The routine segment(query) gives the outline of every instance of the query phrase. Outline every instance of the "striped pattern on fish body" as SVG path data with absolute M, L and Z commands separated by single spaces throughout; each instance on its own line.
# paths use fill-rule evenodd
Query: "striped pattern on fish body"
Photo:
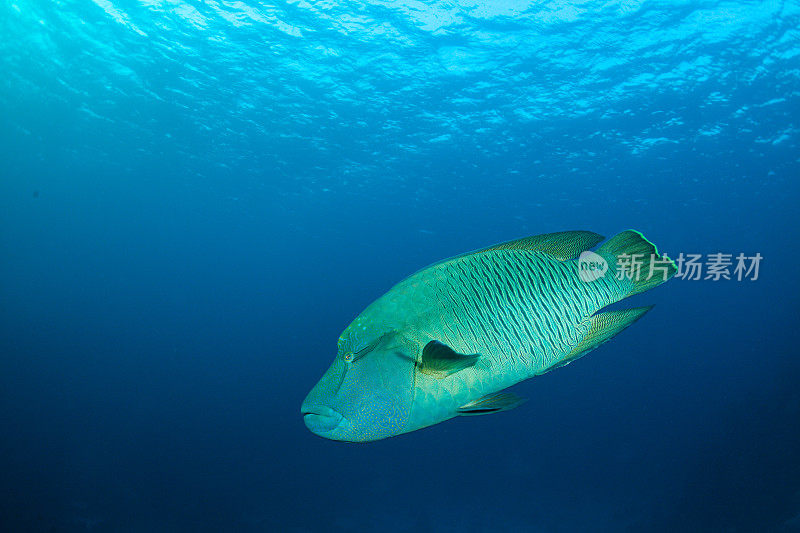
M 545 253 L 525 250 L 489 251 L 458 258 L 419 273 L 413 282 L 428 286 L 429 312 L 417 317 L 419 322 L 408 324 L 432 339 L 438 340 L 463 353 L 480 353 L 484 358 L 491 358 L 497 367 L 517 370 L 522 379 L 541 373 L 560 360 L 561 356 L 572 349 L 588 330 L 588 318 L 602 308 L 622 298 L 630 290 L 631 280 L 618 280 L 612 276 L 588 284 L 579 278 L 577 261 L 560 261 Z
M 397 307 L 401 298 L 410 308 L 406 314 L 410 319 L 404 326 L 405 331 L 413 332 L 419 352 L 430 340 L 438 340 L 460 353 L 481 355 L 477 364 L 445 379 L 425 376 L 417 376 L 415 405 L 418 411 L 426 411 L 432 420 L 454 411 L 469 401 L 546 371 L 572 350 L 589 329 L 591 316 L 598 310 L 619 299 L 628 291 L 629 279 L 621 281 L 612 276 L 588 284 L 579 278 L 577 261 L 561 261 L 546 253 L 527 250 L 491 250 L 461 257 L 435 265 L 414 275 L 396 287 L 397 291 L 392 299 Z

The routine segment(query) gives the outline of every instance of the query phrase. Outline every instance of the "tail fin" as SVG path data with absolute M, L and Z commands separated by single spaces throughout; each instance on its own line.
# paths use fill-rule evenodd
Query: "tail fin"
M 632 287 L 628 296 L 646 291 L 667 281 L 678 271 L 674 262 L 666 256 L 659 255 L 657 248 L 639 232 L 634 230 L 626 230 L 610 238 L 597 249 L 597 253 L 608 262 L 610 271 L 615 273 L 618 279 L 627 279 L 631 281 Z

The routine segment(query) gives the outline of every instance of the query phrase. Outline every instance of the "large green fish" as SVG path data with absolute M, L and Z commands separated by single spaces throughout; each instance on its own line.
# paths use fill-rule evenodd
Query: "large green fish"
M 438 262 L 408 277 L 367 307 L 341 334 L 335 360 L 300 407 L 307 427 L 318 436 L 345 441 L 372 441 L 420 429 L 457 416 L 494 413 L 518 406 L 523 400 L 503 389 L 529 378 L 570 363 L 605 342 L 645 314 L 651 307 L 602 311 L 608 305 L 661 284 L 676 273 L 674 262 L 659 255 L 654 245 L 636 231 L 627 230 L 606 241 L 595 252 L 587 251 L 605 239 L 600 235 L 585 231 L 553 233 L 515 240 Z

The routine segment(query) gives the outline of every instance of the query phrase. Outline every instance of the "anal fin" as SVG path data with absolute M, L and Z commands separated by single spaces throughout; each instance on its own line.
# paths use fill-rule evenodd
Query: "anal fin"
M 653 306 L 643 307 L 597 313 L 591 317 L 591 325 L 585 337 L 567 354 L 559 361 L 542 372 L 543 373 L 568 364 L 608 341 L 648 312 Z
M 510 410 L 524 403 L 526 400 L 512 393 L 504 392 L 500 391 L 495 393 L 488 394 L 463 406 L 458 409 L 458 414 L 466 416 L 489 414 Z

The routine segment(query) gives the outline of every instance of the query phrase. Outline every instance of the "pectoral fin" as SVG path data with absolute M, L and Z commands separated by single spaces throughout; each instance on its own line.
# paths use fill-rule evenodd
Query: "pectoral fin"
M 423 349 L 420 371 L 426 374 L 432 375 L 439 378 L 443 378 L 466 368 L 473 366 L 476 362 L 479 356 L 477 354 L 469 355 L 461 354 L 453 350 L 447 345 L 435 340 L 427 343 Z
M 520 405 L 527 400 L 519 397 L 515 394 L 502 391 L 486 395 L 463 406 L 458 409 L 458 414 L 466 416 L 488 414 L 510 410 Z

